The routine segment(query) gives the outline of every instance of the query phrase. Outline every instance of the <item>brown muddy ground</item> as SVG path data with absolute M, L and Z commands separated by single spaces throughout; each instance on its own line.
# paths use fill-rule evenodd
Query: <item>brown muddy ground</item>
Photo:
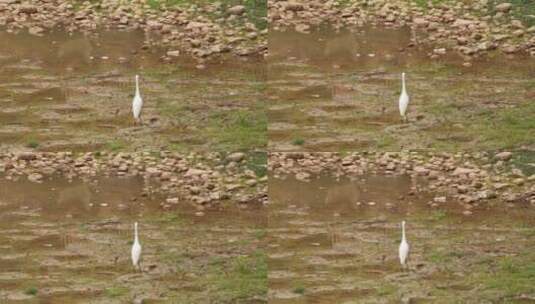
M 408 28 L 392 29 L 364 27 L 353 32 L 344 29 L 338 30 L 321 26 L 307 35 L 292 31 L 269 31 L 268 81 L 267 88 L 269 101 L 268 112 L 269 126 L 268 133 L 270 149 L 276 151 L 344 151 L 377 149 L 396 150 L 400 148 L 454 150 L 492 149 L 533 144 L 532 136 L 535 126 L 527 117 L 535 114 L 535 109 L 529 101 L 534 98 L 535 59 L 520 56 L 508 58 L 498 55 L 477 59 L 470 59 L 470 67 L 464 66 L 465 58 L 450 54 L 433 60 L 429 56 L 431 50 L 417 44 L 413 47 L 408 46 L 418 39 L 419 32 L 412 33 Z M 407 86 L 411 99 L 408 124 L 401 123 L 397 105 L 401 84 L 401 72 L 407 72 Z
M 39 37 L 23 34 L 0 33 L 0 150 L 11 151 L 30 148 L 49 151 L 70 150 L 92 151 L 98 149 L 119 150 L 158 149 L 163 147 L 175 150 L 196 149 L 251 149 L 265 147 L 267 140 L 265 136 L 266 122 L 263 106 L 262 82 L 265 76 L 264 64 L 249 58 L 207 62 L 200 68 L 195 61 L 186 57 L 178 57 L 171 63 L 165 63 L 160 59 L 165 52 L 157 47 L 144 48 L 145 34 L 140 31 L 102 31 L 96 35 L 88 36 L 55 32 Z M 141 74 L 141 93 L 144 99 L 144 127 L 134 126 L 131 111 L 135 74 Z
M 262 241 L 266 224 L 266 217 L 262 209 L 223 208 L 206 212 L 204 217 L 195 216 L 195 209 L 184 203 L 169 212 L 161 209 L 164 198 L 141 195 L 144 183 L 142 178 L 96 178 L 91 182 L 83 182 L 76 179 L 71 182 L 59 177 L 37 184 L 26 181 L 0 181 L 0 243 L 0 302 L 5 303 L 78 303 L 154 303 L 266 303 L 266 267 Z M 140 239 L 143 247 L 144 273 L 134 273 L 130 260 L 130 249 L 133 236 L 132 223 L 138 220 L 140 227 Z
M 535 245 L 535 209 L 527 205 L 508 207 L 497 199 L 475 208 L 471 217 L 463 216 L 462 203 L 452 202 L 433 208 L 428 204 L 435 194 L 426 192 L 425 181 L 403 176 L 370 176 L 351 179 L 316 176 L 308 183 L 289 178 L 270 178 L 269 191 L 270 200 L 268 237 L 269 303 L 401 303 L 531 303 L 535 298 L 535 290 L 532 283 L 535 276 L 535 257 L 532 250 Z M 404 272 L 399 265 L 397 252 L 401 235 L 400 224 L 401 220 L 407 220 L 407 235 L 411 248 L 410 270 Z

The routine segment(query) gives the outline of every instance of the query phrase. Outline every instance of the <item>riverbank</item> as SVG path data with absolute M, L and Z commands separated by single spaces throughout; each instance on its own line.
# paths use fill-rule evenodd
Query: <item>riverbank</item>
M 439 207 L 445 204 L 461 204 L 465 209 L 464 214 L 468 216 L 479 206 L 484 206 L 491 202 L 503 203 L 512 208 L 518 208 L 535 207 L 535 173 L 527 155 L 505 151 L 497 153 L 422 153 L 406 152 L 362 153 L 270 153 L 268 170 L 273 177 L 278 179 L 293 176 L 298 180 L 307 182 L 322 175 L 351 178 L 380 175 L 393 176 L 410 176 L 414 183 L 409 194 L 414 195 L 422 191 L 434 193 L 434 197 L 428 203 L 430 207 Z
M 148 49 L 156 46 L 168 49 L 163 60 L 170 61 L 183 54 L 191 55 L 199 61 L 229 53 L 238 56 L 253 56 L 262 55 L 267 49 L 266 7 L 263 1 L 188 2 L 144 0 L 129 1 L 128 4 L 116 0 L 88 1 L 33 1 L 29 3 L 14 0 L 0 1 L 0 27 L 4 27 L 10 32 L 27 31 L 32 34 L 40 36 L 46 33 L 60 28 L 69 32 L 82 32 L 95 35 L 100 29 L 143 30 L 146 34 L 143 48 Z
M 410 27 L 412 31 L 412 38 L 410 43 L 399 51 L 419 45 L 431 45 L 433 50 L 428 55 L 435 58 L 454 52 L 462 54 L 468 62 L 472 58 L 491 54 L 496 50 L 506 54 L 527 54 L 535 57 L 535 7 L 531 4 L 517 1 L 500 3 L 485 0 L 465 2 L 459 1 L 415 1 L 397 0 L 393 1 L 373 0 L 327 1 L 275 1 L 269 2 L 269 25 L 276 30 L 292 27 L 301 32 L 307 33 L 314 27 L 327 24 L 340 28 L 344 27 L 357 30 L 362 26 Z
M 157 194 L 165 198 L 161 203 L 161 209 L 170 209 L 179 204 L 191 204 L 200 211 L 199 216 L 203 215 L 203 210 L 213 207 L 220 207 L 231 202 L 245 208 L 249 206 L 264 204 L 267 194 L 267 178 L 265 174 L 265 157 L 260 153 L 247 154 L 239 152 L 228 154 L 212 153 L 198 154 L 194 153 L 186 154 L 163 152 L 158 154 L 146 153 L 111 153 L 101 152 L 76 154 L 68 152 L 46 153 L 21 152 L 0 154 L 0 175 L 5 179 L 12 180 L 25 179 L 37 183 L 58 176 L 69 179 L 79 178 L 91 183 L 99 177 L 142 177 L 144 181 L 142 196 Z

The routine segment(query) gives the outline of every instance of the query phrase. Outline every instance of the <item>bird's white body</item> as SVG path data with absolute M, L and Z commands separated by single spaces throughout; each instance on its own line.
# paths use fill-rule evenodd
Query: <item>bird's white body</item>
M 137 75 L 135 76 L 136 88 L 135 95 L 132 102 L 132 110 L 133 116 L 136 122 L 140 121 L 141 117 L 143 102 L 140 92 L 139 85 L 139 76 Z
M 406 239 L 405 230 L 405 221 L 402 221 L 402 237 L 401 242 L 399 248 L 399 256 L 401 265 L 405 268 L 407 264 L 409 257 L 410 247 Z
M 142 248 L 140 242 L 139 244 L 138 229 L 138 224 L 139 223 L 135 222 L 134 227 L 134 231 L 135 235 L 134 238 L 134 244 L 133 242 L 131 253 L 133 266 L 141 270 L 140 264 L 141 258 Z
M 406 89 L 405 73 L 402 73 L 402 91 L 399 100 L 399 108 L 400 114 L 404 122 L 407 120 L 406 116 L 409 103 L 410 99 Z

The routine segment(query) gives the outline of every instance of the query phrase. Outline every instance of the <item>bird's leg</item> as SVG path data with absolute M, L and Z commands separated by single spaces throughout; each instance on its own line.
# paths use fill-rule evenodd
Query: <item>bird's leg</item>
M 143 273 L 142 265 L 142 261 L 140 260 L 138 263 L 138 267 L 140 272 Z

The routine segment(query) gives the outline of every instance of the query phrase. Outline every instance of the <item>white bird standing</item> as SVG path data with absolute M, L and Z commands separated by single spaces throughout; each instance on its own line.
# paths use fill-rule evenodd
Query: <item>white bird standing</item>
M 138 229 L 138 224 L 139 223 L 135 222 L 134 227 L 134 234 L 135 232 L 134 240 L 134 244 L 133 242 L 131 253 L 133 266 L 141 271 L 141 256 L 142 248 L 140 242 L 139 244 Z
M 401 265 L 404 269 L 406 267 L 408 262 L 409 256 L 410 247 L 406 239 L 405 230 L 405 221 L 402 221 L 402 239 L 399 248 L 399 256 Z
M 140 94 L 139 83 L 139 75 L 135 75 L 136 88 L 135 95 L 132 102 L 132 110 L 134 119 L 136 123 L 139 122 L 141 123 L 141 114 L 142 110 L 143 102 L 142 98 Z
M 408 106 L 410 99 L 406 89 L 405 73 L 402 73 L 402 91 L 399 100 L 399 108 L 400 114 L 404 122 L 406 122 L 407 118 L 406 114 Z

